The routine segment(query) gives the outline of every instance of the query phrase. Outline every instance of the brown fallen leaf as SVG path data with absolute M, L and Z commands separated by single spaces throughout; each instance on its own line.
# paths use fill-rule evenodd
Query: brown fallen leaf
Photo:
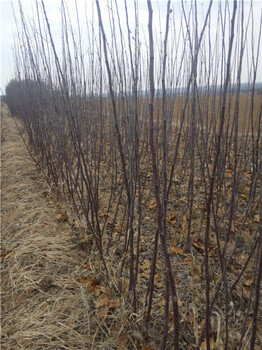
M 200 348 L 202 350 L 206 350 L 207 348 L 206 340 L 202 342 Z M 210 342 L 210 349 L 213 350 L 214 348 L 214 344 L 215 346 L 214 341 L 211 337 Z
M 98 308 L 110 305 L 111 304 L 111 300 L 109 299 L 108 295 L 104 294 L 102 294 L 95 300 L 95 304 L 96 308 Z
M 126 335 L 122 335 L 118 337 L 118 343 L 117 350 L 123 350 L 127 349 L 127 345 L 128 337 Z
M 161 306 L 165 306 L 165 298 L 163 297 L 157 304 L 157 305 L 163 307 Z
M 233 174 L 233 171 L 229 169 L 227 170 L 225 171 L 227 172 L 225 172 L 228 177 L 232 178 Z
M 61 214 L 61 213 L 55 216 L 55 218 L 60 222 L 66 222 L 68 219 L 68 215 L 66 214 Z
M 156 203 L 155 199 L 153 199 L 147 203 L 147 207 L 150 209 L 154 209 L 156 207 Z
M 97 286 L 92 287 L 92 291 L 95 295 L 97 297 L 101 294 L 101 290 L 99 285 L 95 285 Z
M 122 230 L 122 225 L 119 223 L 117 223 L 115 227 L 117 232 L 121 232 Z
M 183 303 L 181 299 L 179 297 L 178 300 L 178 306 L 181 307 L 183 306 Z
M 186 215 L 185 214 L 182 218 L 181 222 L 180 223 L 180 228 L 184 230 L 185 230 L 186 226 L 187 226 L 188 216 Z
M 176 254 L 183 255 L 183 250 L 179 247 L 171 247 L 171 249 L 170 250 L 172 254 Z
M 193 260 L 193 258 L 191 257 L 186 257 L 185 259 L 184 257 L 184 262 L 190 262 L 190 264 Z
M 203 243 L 201 242 L 193 241 L 192 243 L 193 247 L 197 249 L 200 253 L 204 253 L 204 248 L 205 248 Z
M 81 276 L 80 277 L 76 279 L 76 281 L 82 284 L 84 284 L 88 286 L 89 288 L 94 287 L 99 284 L 98 280 L 94 277 L 92 277 L 83 275 Z
M 260 214 L 258 214 L 254 216 L 254 221 L 255 223 L 259 223 L 260 220 L 259 215 Z
M 82 268 L 86 269 L 90 269 L 91 267 L 89 263 L 82 265 Z
M 148 272 L 151 268 L 151 262 L 149 260 L 145 260 L 143 264 L 139 266 L 141 267 L 140 268 L 144 271 L 148 270 Z
M 251 279 L 247 279 L 243 284 L 245 286 L 250 287 L 252 285 L 253 281 L 252 277 Z
M 159 274 L 155 274 L 154 279 L 154 280 L 156 283 L 159 279 Z
M 168 212 L 167 221 L 167 222 L 173 226 L 174 226 L 178 223 L 177 222 L 176 214 L 172 212 L 170 212 L 169 214 Z
M 198 251 L 199 252 L 204 255 L 205 253 L 205 246 L 204 242 L 199 241 L 199 242 L 195 240 L 195 241 L 192 242 L 193 247 L 197 249 Z M 215 255 L 214 247 L 210 246 L 208 246 L 208 256 L 212 257 L 216 256 Z
M 243 193 L 239 195 L 241 196 L 240 197 L 245 200 L 249 199 L 248 198 L 248 195 Z
M 109 296 L 103 293 L 96 299 L 95 304 L 97 310 L 96 312 L 98 316 L 104 319 L 106 319 L 108 315 L 110 309 L 113 308 L 118 307 L 120 304 L 120 298 L 113 299 L 113 300 L 108 297 Z
M 148 345 L 144 345 L 146 346 L 142 346 L 141 350 L 152 350 L 150 346 Z

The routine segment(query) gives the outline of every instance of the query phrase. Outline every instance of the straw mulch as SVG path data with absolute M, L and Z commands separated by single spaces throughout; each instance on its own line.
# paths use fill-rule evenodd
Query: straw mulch
M 97 342 L 96 334 L 100 326 L 92 320 L 94 314 L 93 301 L 93 295 L 90 291 L 90 284 L 81 282 L 90 280 L 92 273 L 90 266 L 85 265 L 86 253 L 81 250 L 74 241 L 69 223 L 61 221 L 54 202 L 46 197 L 47 188 L 36 169 L 21 138 L 6 106 L 3 104 L 1 110 L 2 118 L 2 132 L 1 136 L 2 154 L 2 233 L 1 256 L 1 277 L 2 329 L 1 350 L 31 349 L 71 349 L 108 349 L 112 348 L 109 344 Z

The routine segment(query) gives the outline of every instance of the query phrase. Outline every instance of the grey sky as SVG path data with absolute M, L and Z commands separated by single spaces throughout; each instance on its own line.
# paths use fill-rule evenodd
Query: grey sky
M 15 31 L 15 23 L 12 10 L 11 0 L 0 0 L 1 4 L 1 83 L 0 87 L 4 91 L 5 87 L 13 76 L 14 71 L 13 56 L 13 48 L 14 44 L 13 39 L 13 34 Z M 52 31 L 55 37 L 59 39 L 60 35 L 60 26 L 61 22 L 60 15 L 60 0 L 44 0 L 49 20 L 52 27 Z M 166 0 L 160 0 L 152 2 L 155 11 L 154 16 L 155 25 L 159 26 L 158 20 L 160 19 L 161 23 L 161 30 L 164 31 L 165 22 Z M 145 31 L 145 35 L 147 35 L 147 23 L 148 17 L 146 0 L 139 0 L 139 19 Z M 255 36 L 258 32 L 261 13 L 261 1 L 253 1 L 254 12 Z M 34 0 L 23 0 L 22 3 L 25 14 L 30 18 L 34 11 Z M 81 26 L 85 27 L 85 0 L 77 1 L 79 9 Z M 108 25 L 106 21 L 107 15 L 107 0 L 100 0 L 102 15 L 105 19 L 105 25 Z M 211 23 L 211 32 L 213 28 L 215 33 L 216 17 L 216 10 L 219 3 L 215 0 L 213 7 L 213 20 Z M 71 9 L 72 11 L 72 20 L 74 24 L 74 4 L 75 0 L 67 0 L 67 4 L 71 15 Z M 202 5 L 203 14 L 209 3 L 209 1 L 198 1 L 200 10 Z M 262 65 L 260 61 L 259 65 L 257 81 L 262 81 Z M 247 68 L 247 64 L 243 66 L 243 81 L 247 80 Z M 120 16 L 124 9 L 123 0 L 118 0 Z M 16 15 L 18 16 L 18 0 L 13 0 Z M 88 11 L 91 11 L 91 0 L 86 1 L 88 4 Z M 248 9 L 251 2 L 246 0 L 245 3 Z M 172 1 L 173 6 L 177 6 L 177 1 Z M 179 11 L 174 11 L 176 16 L 180 16 Z M 127 2 L 133 4 L 133 1 L 129 0 Z M 190 1 L 185 1 L 185 3 L 190 3 Z M 132 18 L 132 13 L 130 13 L 130 18 Z

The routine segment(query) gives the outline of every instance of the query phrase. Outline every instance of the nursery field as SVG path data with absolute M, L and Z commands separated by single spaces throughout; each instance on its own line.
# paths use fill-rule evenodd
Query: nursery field
M 2 348 L 10 350 L 28 349 L 181 350 L 259 350 L 262 346 L 262 315 L 261 292 L 262 266 L 262 145 L 261 45 L 262 31 L 253 2 L 233 0 L 201 2 L 167 1 L 93 1 L 83 11 L 82 2 L 60 1 L 58 19 L 55 23 L 47 1 L 37 0 L 32 8 L 32 17 L 27 15 L 21 2 L 15 8 L 14 78 L 6 86 L 2 107 L 2 250 Z
M 145 186 L 146 198 L 142 202 L 143 210 L 140 252 L 136 290 L 137 309 L 134 314 L 129 288 L 129 276 L 130 258 L 125 252 L 126 236 L 121 225 L 124 221 L 125 209 L 120 202 L 116 219 L 107 208 L 110 195 L 110 181 L 105 181 L 101 194 L 102 199 L 99 212 L 101 220 L 105 218 L 106 233 L 102 244 L 107 247 L 104 259 L 110 275 L 109 280 L 92 238 L 74 216 L 68 203 L 57 193 L 50 190 L 45 180 L 31 159 L 7 107 L 2 104 L 2 243 L 1 247 L 2 277 L 2 349 L 159 349 L 165 309 L 165 266 L 161 251 L 156 258 L 151 318 L 148 326 L 144 322 L 147 310 L 146 299 L 148 282 L 152 276 L 152 259 L 154 255 L 152 244 L 156 229 L 154 215 L 156 205 L 150 186 Z M 196 197 L 191 215 L 191 233 L 189 250 L 185 250 L 188 231 L 187 183 L 182 180 L 187 178 L 189 158 L 181 156 L 180 169 L 183 176 L 178 176 L 171 194 L 167 213 L 168 243 L 177 289 L 182 342 L 183 349 L 195 349 L 204 327 L 205 283 L 203 268 L 205 252 L 204 241 L 205 219 L 205 191 L 196 159 L 195 169 L 196 173 L 195 180 Z M 245 316 L 254 283 L 254 243 L 259 223 L 258 209 L 261 204 L 256 197 L 251 215 L 245 221 L 240 243 L 236 250 L 235 244 L 249 196 L 252 173 L 248 166 L 243 173 L 238 186 L 238 198 L 234 222 L 227 245 L 227 257 L 235 250 L 234 257 L 229 264 L 227 278 L 231 288 L 228 316 L 229 332 L 229 349 L 236 349 L 241 339 L 241 330 L 245 321 L 247 332 L 243 340 L 243 349 L 249 349 L 248 343 L 252 326 L 252 314 Z M 210 264 L 210 289 L 213 296 L 221 275 L 218 249 L 215 231 L 223 232 L 224 207 L 217 214 L 217 223 L 213 221 L 208 249 Z M 213 349 L 223 349 L 225 337 L 225 296 L 221 294 L 218 298 L 211 316 L 211 343 Z M 229 196 L 231 192 L 232 168 L 226 167 L 225 174 L 227 184 L 220 196 Z M 260 306 L 258 312 L 258 336 L 255 349 L 259 349 L 261 345 L 262 315 Z M 150 183 L 150 177 L 146 171 L 146 165 L 142 165 L 145 169 L 145 181 Z M 225 247 L 225 241 L 221 237 L 220 245 Z M 201 349 L 206 348 L 203 340 Z M 240 281 L 233 287 L 240 275 Z

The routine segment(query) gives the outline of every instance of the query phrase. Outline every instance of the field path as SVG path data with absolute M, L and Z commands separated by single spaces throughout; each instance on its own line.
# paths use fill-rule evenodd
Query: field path
M 71 229 L 69 223 L 59 222 L 56 218 L 57 210 L 54 204 L 46 194 L 47 188 L 37 172 L 7 107 L 3 104 L 1 109 L 2 129 L 1 141 L 2 147 L 1 177 L 2 181 L 2 221 L 1 268 L 2 337 L 1 342 L 2 350 L 33 349 L 95 349 L 89 331 L 90 322 L 89 317 L 91 313 L 88 302 L 90 298 L 87 286 L 77 283 L 78 278 L 90 272 L 84 266 L 85 255 L 73 241 Z

